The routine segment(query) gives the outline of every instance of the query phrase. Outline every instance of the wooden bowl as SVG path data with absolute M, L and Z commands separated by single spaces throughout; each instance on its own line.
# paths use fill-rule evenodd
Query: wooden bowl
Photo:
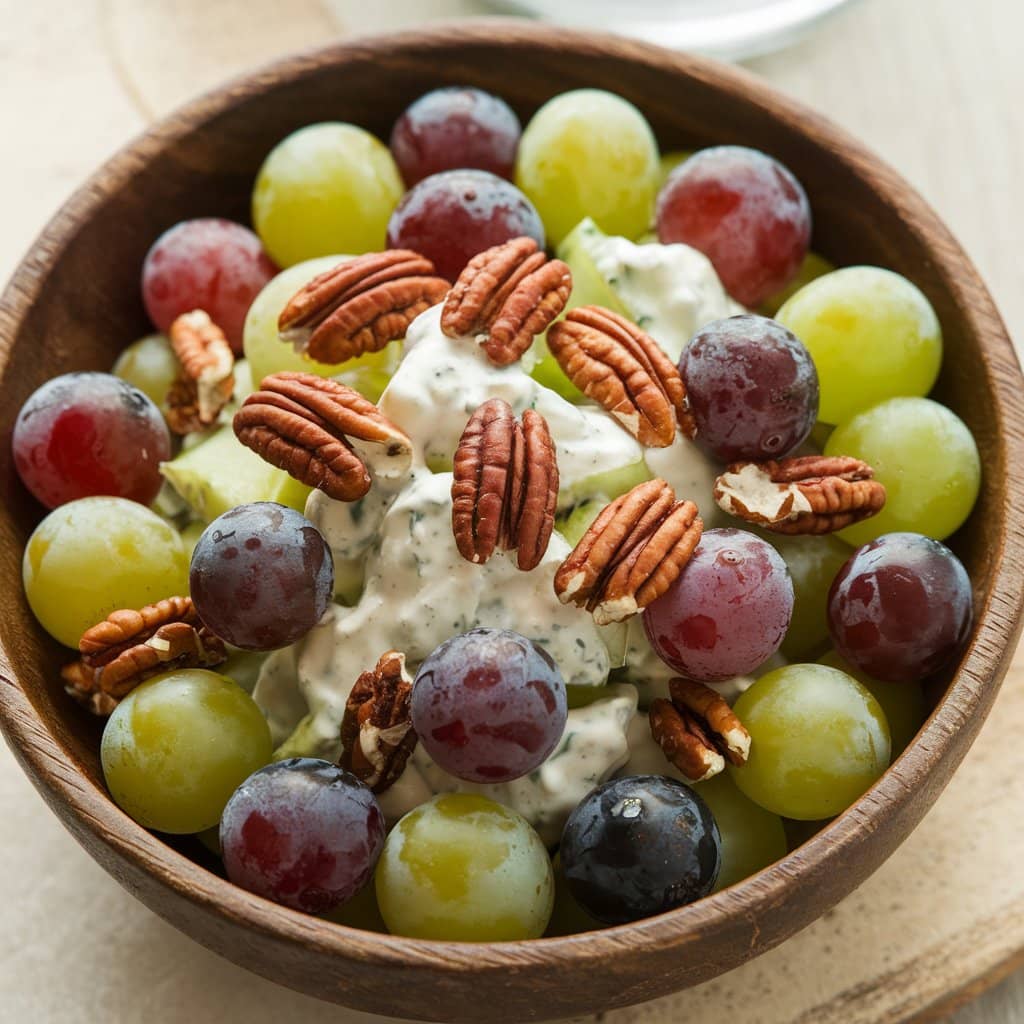
M 843 132 L 739 70 L 611 37 L 555 31 L 516 20 L 448 26 L 343 44 L 287 60 L 209 94 L 162 122 L 107 163 L 59 212 L 23 262 L 0 303 L 0 388 L 3 431 L 0 460 L 7 499 L 0 515 L 0 575 L 8 582 L 0 597 L 0 718 L 9 743 L 44 798 L 90 854 L 129 890 L 164 918 L 216 952 L 268 978 L 327 1000 L 379 1013 L 446 1021 L 523 1021 L 569 1016 L 644 1000 L 709 979 L 768 949 L 816 918 L 866 878 L 911 831 L 939 794 L 980 729 L 1013 652 L 1022 603 L 1024 490 L 1018 473 L 1024 465 L 1024 383 L 1003 325 L 975 269 L 933 212 L 900 178 Z M 62 694 L 57 669 L 68 658 L 36 625 L 19 586 L 22 547 L 42 512 L 17 481 L 10 457 L 10 431 L 20 403 L 48 377 L 73 369 L 107 369 L 122 346 L 149 330 L 139 296 L 139 271 L 147 248 L 160 232 L 182 218 L 218 214 L 246 220 L 252 178 L 265 155 L 285 134 L 312 121 L 349 119 L 385 137 L 407 102 L 441 83 L 471 83 L 503 95 L 524 118 L 551 95 L 577 86 L 604 86 L 626 96 L 646 113 L 666 149 L 730 141 L 767 149 L 791 167 L 807 189 L 815 214 L 815 248 L 839 264 L 876 263 L 907 275 L 924 290 L 939 314 L 947 344 L 938 394 L 969 423 L 983 455 L 981 501 L 954 543 L 974 579 L 977 617 L 969 645 L 919 736 L 880 781 L 843 815 L 785 859 L 754 877 L 693 905 L 646 921 L 568 938 L 484 945 L 425 942 L 356 931 L 284 909 L 233 886 L 133 822 L 112 803 L 103 785 L 98 758 L 99 725 Z

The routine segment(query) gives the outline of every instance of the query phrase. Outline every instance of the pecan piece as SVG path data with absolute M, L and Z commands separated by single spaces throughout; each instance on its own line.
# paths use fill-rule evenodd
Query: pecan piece
M 247 397 L 233 419 L 233 428 L 240 441 L 267 461 L 308 486 L 317 487 L 336 500 L 353 502 L 367 494 L 371 482 L 370 467 L 379 478 L 388 479 L 403 476 L 411 466 L 412 447 L 409 438 L 360 393 L 334 380 L 305 373 L 281 372 L 264 377 L 259 390 Z
M 342 755 L 339 762 L 341 767 L 353 773 L 375 793 L 380 793 L 387 789 L 400 777 L 417 742 L 417 737 L 411 722 L 411 704 L 412 680 L 405 667 L 405 655 L 396 651 L 388 651 L 380 657 L 375 669 L 361 673 L 349 695 L 341 726 Z
M 649 713 L 652 735 L 670 762 L 691 782 L 702 782 L 724 770 L 726 760 L 735 765 L 745 764 L 749 755 L 750 735 L 724 699 L 711 688 L 699 682 L 674 677 L 669 684 L 671 700 L 659 698 L 652 702 Z
M 696 433 L 696 424 L 689 410 L 684 383 L 676 367 L 654 340 L 637 326 L 613 311 L 597 306 L 584 306 L 572 310 L 549 330 L 547 340 L 550 351 L 573 384 L 608 411 L 636 439 L 648 447 L 667 447 L 673 442 L 677 425 L 686 437 L 693 438 Z
M 222 408 L 232 397 L 234 390 L 234 355 L 224 334 L 203 310 L 195 310 L 178 317 L 170 326 L 169 335 L 171 346 L 181 366 L 180 375 L 171 386 L 166 399 L 168 424 L 176 434 L 185 434 L 206 429 L 215 422 Z
M 535 336 L 543 332 L 564 309 L 572 287 L 571 270 L 562 260 L 549 260 L 533 238 L 522 236 L 486 250 L 473 257 L 463 270 L 448 296 L 441 315 L 441 330 L 449 336 L 477 335 L 488 358 L 499 367 L 518 361 L 532 344 Z
M 481 405 L 467 423 L 454 457 L 452 493 L 452 525 L 457 547 L 464 559 L 477 563 L 485 563 L 497 548 L 516 552 L 518 569 L 528 572 L 539 564 L 547 549 L 553 528 L 559 481 L 556 452 L 545 418 L 533 410 L 525 410 L 520 424 L 508 402 L 495 398 Z
M 694 502 L 676 499 L 674 491 L 664 480 L 654 479 L 640 484 L 608 505 L 598 516 L 556 573 L 553 586 L 560 601 L 588 608 L 599 625 L 621 621 L 639 612 L 667 590 L 688 562 L 700 539 L 703 525 Z
M 96 714 L 109 715 L 120 700 L 140 683 L 151 676 L 176 668 L 215 666 L 225 661 L 227 656 L 224 643 L 202 623 L 189 597 L 172 597 L 137 610 L 124 609 L 116 611 L 84 633 L 79 643 L 80 659 L 64 667 L 61 674 L 69 694 Z
M 808 455 L 774 461 L 733 463 L 716 480 L 713 493 L 717 504 L 727 513 L 780 534 L 822 534 L 839 530 L 876 514 L 883 508 L 886 498 L 885 486 L 874 479 L 874 469 L 860 460 L 845 456 Z
M 379 351 L 391 341 L 405 337 L 408 326 L 419 314 L 441 301 L 450 288 L 449 282 L 436 275 L 432 261 L 411 250 L 395 249 L 350 258 L 314 278 L 291 298 L 279 316 L 278 329 L 282 340 L 293 343 L 297 350 L 320 362 L 337 365 L 364 353 Z

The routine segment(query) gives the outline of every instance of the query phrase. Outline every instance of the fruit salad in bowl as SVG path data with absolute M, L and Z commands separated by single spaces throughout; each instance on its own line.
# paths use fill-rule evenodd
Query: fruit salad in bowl
M 615 93 L 589 87 L 555 95 L 523 126 L 503 98 L 472 87 L 442 87 L 417 98 L 395 122 L 388 145 L 356 124 L 314 123 L 285 136 L 267 155 L 252 188 L 252 227 L 213 217 L 183 221 L 156 238 L 140 269 L 143 302 L 156 331 L 126 347 L 108 373 L 68 373 L 46 383 L 24 402 L 11 437 L 21 483 L 49 510 L 24 547 L 24 593 L 41 626 L 69 651 L 61 679 L 69 696 L 104 721 L 100 755 L 110 797 L 145 829 L 195 838 L 212 868 L 237 886 L 294 910 L 413 939 L 477 942 L 539 939 L 639 921 L 703 899 L 786 857 L 794 830 L 839 816 L 876 783 L 925 721 L 924 685 L 955 663 L 971 631 L 974 604 L 968 572 L 945 542 L 967 518 L 979 494 L 981 463 L 970 429 L 930 395 L 944 356 L 940 318 L 916 283 L 884 266 L 834 266 L 811 250 L 813 210 L 798 177 L 769 152 L 734 144 L 663 154 L 642 111 Z

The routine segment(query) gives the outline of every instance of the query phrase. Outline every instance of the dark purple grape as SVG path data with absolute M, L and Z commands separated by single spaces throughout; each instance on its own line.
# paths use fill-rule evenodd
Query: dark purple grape
M 482 783 L 509 781 L 527 774 L 546 760 L 563 733 L 568 712 L 565 682 L 548 652 L 513 630 L 478 628 L 452 638 L 433 651 L 421 665 L 413 687 L 411 712 L 413 726 L 426 751 L 440 767 L 459 778 Z
M 309 758 L 293 758 L 269 765 L 254 773 L 236 790 L 225 807 L 220 824 L 220 839 L 224 865 L 229 879 L 237 885 L 289 907 L 318 914 L 336 908 L 359 892 L 370 878 L 384 844 L 385 821 L 374 794 L 354 776 L 327 761 Z
M 391 151 L 408 188 L 434 173 L 461 168 L 482 169 L 507 179 L 512 179 L 517 148 L 522 129 L 518 117 L 501 98 L 476 88 L 452 86 L 433 90 L 413 102 L 396 121 L 390 139 Z
M 656 223 L 659 242 L 684 242 L 707 255 L 728 293 L 748 307 L 755 307 L 784 288 L 798 274 L 811 238 L 811 208 L 802 186 L 787 168 L 763 152 L 740 146 L 720 146 L 699 151 L 673 170 L 657 197 Z
M 836 576 L 828 596 L 829 628 L 836 648 L 849 662 L 873 678 L 890 682 L 910 682 L 925 678 L 948 664 L 958 653 L 970 630 L 972 619 L 972 592 L 970 579 L 960 560 L 944 545 L 921 534 L 903 532 L 886 534 L 856 550 Z
M 124 497 L 147 505 L 154 500 L 161 486 L 160 462 L 170 457 L 170 436 L 161 412 L 143 392 L 111 373 L 79 372 L 61 375 L 44 383 L 24 402 L 15 421 L 12 444 L 15 467 L 24 484 L 40 502 L 50 509 L 79 498 L 98 496 Z
M 328 608 L 333 594 L 333 563 L 327 543 L 314 525 L 297 511 L 270 501 L 237 506 L 215 519 L 201 535 L 192 554 L 189 589 L 199 616 L 214 633 L 235 646 L 250 650 L 271 650 L 295 642 L 316 625 Z
M 717 879 L 722 862 L 721 839 L 713 814 L 697 792 L 680 782 L 663 776 L 632 776 L 613 780 L 591 791 L 572 812 L 565 825 L 559 853 L 563 872 L 572 896 L 589 915 L 605 923 L 618 924 L 645 918 L 692 902 L 710 893 Z
M 643 611 L 644 627 L 653 649 L 666 664 L 688 678 L 705 682 L 718 681 L 753 671 L 779 648 L 789 626 L 794 602 L 794 589 L 785 561 L 771 545 L 750 532 L 736 529 L 714 529 L 705 531 L 693 555 L 675 582 Z
M 390 248 L 406 248 L 421 253 L 433 262 L 438 273 L 453 283 L 470 259 L 479 252 L 520 236 L 532 237 L 542 249 L 545 243 L 544 228 L 537 211 L 523 193 L 509 182 L 484 170 L 459 169 L 432 175 L 422 180 L 406 194 L 393 213 L 388 223 L 387 243 Z
M 697 425 L 697 444 L 722 461 L 779 459 L 803 443 L 817 419 L 819 400 L 819 382 L 812 357 L 797 337 L 776 321 L 756 315 L 742 315 L 712 322 L 701 329 L 688 343 L 680 356 L 679 369 L 686 386 L 689 405 Z

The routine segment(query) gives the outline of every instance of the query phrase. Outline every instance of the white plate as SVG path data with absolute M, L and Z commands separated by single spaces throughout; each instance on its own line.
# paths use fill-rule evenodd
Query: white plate
M 822 19 L 847 5 L 853 0 L 616 0 L 504 0 L 506 5 L 561 25 L 606 30 L 666 46 L 736 60 L 776 50 L 795 41 Z

